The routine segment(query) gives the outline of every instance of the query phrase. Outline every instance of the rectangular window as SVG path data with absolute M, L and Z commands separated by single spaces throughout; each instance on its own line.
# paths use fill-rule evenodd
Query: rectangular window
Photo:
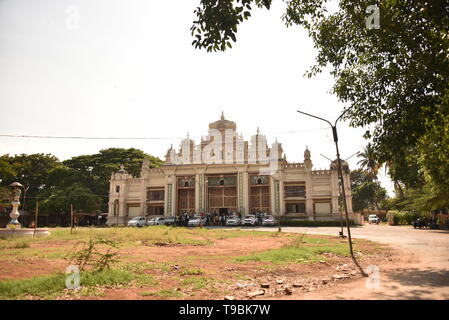
M 164 190 L 158 189 L 154 189 L 148 188 L 147 191 L 147 201 L 164 201 L 164 194 L 165 194 Z
M 164 215 L 164 206 L 148 206 L 147 209 L 147 215 Z
M 305 187 L 306 186 L 302 185 L 289 186 L 288 185 L 284 187 L 284 194 L 285 198 L 294 197 L 305 197 L 306 192 Z
M 120 191 L 120 186 L 116 186 L 116 193 L 119 193 Z
M 301 203 L 287 203 L 286 206 L 286 213 L 305 213 L 305 203 L 303 202 L 299 202 Z

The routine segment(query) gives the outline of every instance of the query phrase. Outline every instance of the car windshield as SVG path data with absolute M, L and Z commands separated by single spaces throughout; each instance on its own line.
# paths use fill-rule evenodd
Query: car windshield
M 273 219 L 273 216 L 267 216 L 264 218 L 268 220 Z
M 247 219 L 256 217 L 254 215 L 250 215 L 245 218 Z

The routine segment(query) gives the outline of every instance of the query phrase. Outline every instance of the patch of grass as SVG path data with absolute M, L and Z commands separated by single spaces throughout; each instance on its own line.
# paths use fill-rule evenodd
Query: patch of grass
M 185 269 L 181 270 L 180 274 L 181 276 L 190 275 L 203 275 L 204 273 L 204 271 L 198 268 L 187 268 L 189 269 Z
M 6 240 L 2 240 L 0 243 L 0 249 L 19 249 L 30 248 L 30 243 L 29 241 L 21 240 L 12 240 L 10 241 Z
M 11 299 L 20 298 L 26 295 L 36 296 L 43 298 L 60 291 L 62 292 L 66 287 L 65 282 L 66 276 L 63 274 L 57 274 L 53 275 L 43 276 L 22 280 L 16 280 L 0 281 L 0 299 Z
M 44 298 L 48 298 L 52 297 L 56 294 L 61 293 L 66 289 L 66 279 L 67 275 L 60 273 L 56 274 L 36 277 L 28 279 L 1 281 L 0 284 L 0 299 L 20 299 L 29 296 Z M 133 281 L 138 284 L 152 283 L 149 275 L 137 275 L 130 272 L 118 270 L 104 270 L 100 272 L 92 272 L 86 271 L 81 273 L 80 278 L 80 283 L 81 287 L 107 286 L 122 285 L 131 283 Z
M 193 288 L 194 289 L 203 289 L 207 287 L 213 283 L 214 282 L 212 279 L 204 277 L 190 277 L 192 278 L 187 278 L 182 280 L 181 282 L 181 286 L 189 286 Z
M 287 263 L 303 263 L 316 262 L 319 260 L 326 260 L 322 255 L 324 253 L 332 253 L 341 256 L 348 256 L 348 249 L 346 244 L 336 242 L 330 243 L 331 240 L 319 238 L 312 238 L 302 235 L 292 240 L 290 244 L 278 249 L 269 250 L 235 258 L 235 262 L 259 261 L 257 262 L 269 262 L 278 264 Z
M 184 295 L 180 292 L 176 290 L 172 289 L 165 289 L 155 292 L 141 292 L 140 295 L 143 296 L 155 296 L 161 298 L 178 298 L 183 296 Z

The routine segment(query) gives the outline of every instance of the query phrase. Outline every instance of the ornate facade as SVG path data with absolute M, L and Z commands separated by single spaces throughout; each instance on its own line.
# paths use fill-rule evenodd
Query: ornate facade
M 209 133 L 197 144 L 188 137 L 181 142 L 180 150 L 175 150 L 172 146 L 166 153 L 164 165 L 156 169 L 149 168 L 149 163 L 144 160 L 140 178 L 134 178 L 122 169 L 112 175 L 110 182 L 109 213 L 108 224 L 125 223 L 134 216 L 159 215 L 171 216 L 186 212 L 201 213 L 211 212 L 224 213 L 239 213 L 243 216 L 260 211 L 287 218 L 315 220 L 340 220 L 339 205 L 339 185 L 338 172 L 334 161 L 328 170 L 313 170 L 310 150 L 306 149 L 304 153 L 304 161 L 300 163 L 288 163 L 281 144 L 276 141 L 269 147 L 265 136 L 258 131 L 249 141 L 245 141 L 237 132 L 236 123 L 226 119 L 222 113 L 221 119 L 209 124 Z M 350 187 L 349 170 L 345 162 L 344 179 L 349 212 L 352 213 L 352 199 Z

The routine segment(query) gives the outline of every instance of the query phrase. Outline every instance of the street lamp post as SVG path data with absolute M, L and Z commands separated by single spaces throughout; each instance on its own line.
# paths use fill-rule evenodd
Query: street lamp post
M 346 194 L 342 170 L 340 155 L 339 150 L 338 141 L 337 126 L 336 128 L 337 123 L 342 117 L 349 109 L 347 109 L 336 119 L 334 124 L 327 120 L 311 114 L 297 110 L 297 112 L 326 122 L 331 126 L 333 134 L 334 143 L 335 143 L 337 159 L 338 167 L 338 173 L 340 178 L 342 191 L 343 201 L 345 213 L 347 227 L 348 239 L 349 246 L 352 259 L 355 264 L 360 270 L 363 276 L 367 276 L 367 275 L 362 268 L 358 263 L 354 255 L 351 236 L 349 218 L 348 211 L 347 207 Z

